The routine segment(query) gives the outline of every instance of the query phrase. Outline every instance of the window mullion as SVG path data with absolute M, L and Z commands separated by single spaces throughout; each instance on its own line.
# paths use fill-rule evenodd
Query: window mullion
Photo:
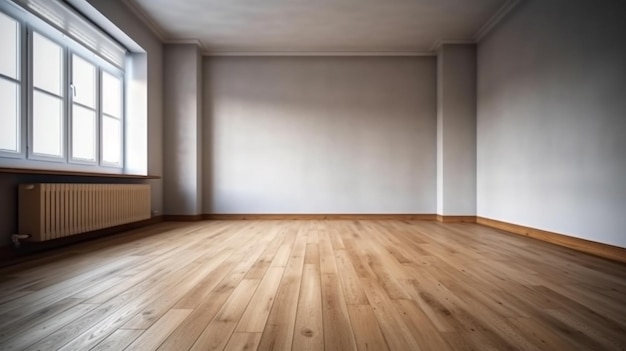
M 63 114 L 65 136 L 63 136 L 65 156 L 64 158 L 66 163 L 69 163 L 71 156 L 71 152 L 70 148 L 71 142 L 70 140 L 71 136 L 71 132 L 72 110 L 71 105 L 72 101 L 70 85 L 71 80 L 70 51 L 68 45 L 63 45 L 63 55 L 64 53 L 63 64 L 65 70 L 63 76 L 63 88 L 64 94 L 63 98 L 65 110 Z
M 66 109 L 67 107 L 67 115 L 66 113 L 67 124 L 66 135 L 67 133 L 66 141 L 68 146 L 67 149 L 67 157 L 69 163 L 73 160 L 73 153 L 74 143 L 72 139 L 73 137 L 73 128 L 74 124 L 73 113 L 73 106 L 75 94 L 74 87 L 73 89 L 74 80 L 72 67 L 73 63 L 72 51 L 68 48 L 66 48 L 66 56 L 67 54 L 66 63 L 66 74 L 67 84 L 65 85 L 67 98 Z
M 102 71 L 101 67 L 97 66 L 96 81 L 96 129 L 96 146 L 96 156 L 98 165 L 102 167 L 102 150 L 103 146 L 102 135 L 102 96 L 101 79 Z
M 26 107 L 25 111 L 26 115 L 26 146 L 26 158 L 32 158 L 34 151 L 33 133 L 34 135 L 33 126 L 34 114 L 33 102 L 34 88 L 33 69 L 34 65 L 33 61 L 33 30 L 30 26 L 26 26 L 25 30 L 26 34 L 25 57 L 23 61 L 26 61 L 25 69 L 26 77 L 23 91 L 25 92 L 24 97 L 24 104 Z
M 28 95 L 28 83 L 30 75 L 29 46 L 29 37 L 28 28 L 25 22 L 20 21 L 20 54 L 19 61 L 20 65 L 19 69 L 20 81 L 20 135 L 20 153 L 23 158 L 28 158 L 29 132 L 29 103 L 30 99 Z

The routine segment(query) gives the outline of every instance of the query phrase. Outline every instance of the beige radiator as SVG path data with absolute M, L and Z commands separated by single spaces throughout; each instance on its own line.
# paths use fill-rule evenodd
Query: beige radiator
M 19 235 L 30 235 L 30 241 L 45 241 L 147 219 L 151 218 L 151 200 L 150 185 L 146 184 L 20 184 L 18 198 Z

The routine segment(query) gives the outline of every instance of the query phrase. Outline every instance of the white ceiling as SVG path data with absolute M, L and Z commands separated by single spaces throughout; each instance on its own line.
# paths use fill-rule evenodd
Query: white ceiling
M 263 0 L 125 0 L 128 6 L 140 15 L 163 40 L 170 42 L 183 41 L 190 42 L 199 41 L 205 51 L 212 53 L 257 53 L 286 52 L 311 53 L 429 53 L 440 41 L 472 42 L 514 5 L 517 1 L 502 0 Z

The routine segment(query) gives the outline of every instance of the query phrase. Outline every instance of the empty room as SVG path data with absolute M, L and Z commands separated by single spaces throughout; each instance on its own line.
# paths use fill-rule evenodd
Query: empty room
M 595 350 L 626 350 L 626 19 L 626 2 L 614 0 L 322 0 L 318 1 L 118 0 L 0 0 L 0 350 Z

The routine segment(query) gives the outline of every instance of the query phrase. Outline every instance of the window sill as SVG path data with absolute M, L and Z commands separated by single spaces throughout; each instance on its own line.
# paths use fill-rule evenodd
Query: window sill
M 54 170 L 37 169 L 19 168 L 6 168 L 0 167 L 0 173 L 20 174 L 39 175 L 48 175 L 71 176 L 94 177 L 103 178 L 138 179 L 161 179 L 161 176 L 151 175 L 139 175 L 125 174 L 103 173 L 76 171 Z

